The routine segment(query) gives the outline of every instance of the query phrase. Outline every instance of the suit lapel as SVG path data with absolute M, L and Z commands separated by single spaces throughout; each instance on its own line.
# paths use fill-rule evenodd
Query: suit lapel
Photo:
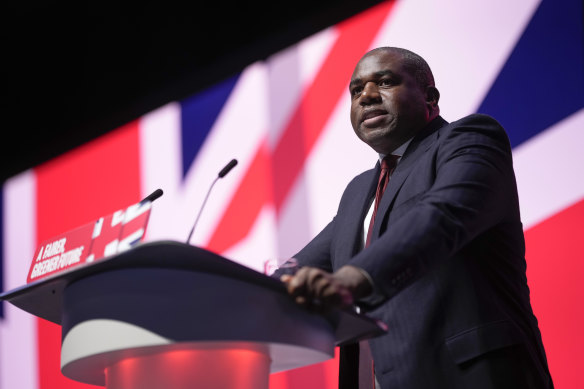
M 393 203 L 400 189 L 408 176 L 414 169 L 421 156 L 434 144 L 438 137 L 438 129 L 448 123 L 440 117 L 438 117 L 416 136 L 409 145 L 402 158 L 391 177 L 378 209 L 372 233 L 372 240 L 379 236 L 380 229 L 385 216 L 390 210 Z
M 351 204 L 347 208 L 347 213 L 341 222 L 342 231 L 339 236 L 345 237 L 339 243 L 343 259 L 341 262 L 348 260 L 360 250 L 362 245 L 363 229 L 363 222 L 366 214 L 369 209 L 370 203 L 375 194 L 378 177 L 380 172 L 379 161 L 374 168 L 362 176 L 356 188 L 351 195 Z

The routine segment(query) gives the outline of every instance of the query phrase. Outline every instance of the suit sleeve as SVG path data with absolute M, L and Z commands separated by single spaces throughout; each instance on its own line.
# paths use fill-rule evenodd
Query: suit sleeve
M 354 257 L 349 263 L 365 270 L 372 278 L 378 291 L 387 299 L 394 295 L 440 261 L 446 261 L 481 233 L 501 222 L 508 212 L 514 212 L 510 204 L 516 204 L 516 187 L 512 164 L 511 151 L 506 133 L 494 119 L 483 115 L 474 115 L 458 122 L 442 135 L 434 158 L 435 168 L 435 179 L 431 187 L 397 220 L 391 223 L 382 235 Z M 415 170 L 409 174 L 416 174 Z

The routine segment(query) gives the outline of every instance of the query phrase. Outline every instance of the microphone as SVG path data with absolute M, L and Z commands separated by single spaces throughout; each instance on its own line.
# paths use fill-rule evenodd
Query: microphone
M 236 166 L 238 162 L 236 159 L 232 159 L 218 174 L 218 178 L 222 178 L 227 174 Z
M 163 195 L 163 191 L 161 189 L 157 189 L 154 191 L 142 200 L 141 199 L 140 204 L 142 204 L 148 202 L 152 202 L 157 199 Z
M 218 180 L 226 175 L 236 166 L 238 162 L 236 159 L 232 159 L 218 174 L 216 178 L 213 181 L 208 191 L 202 204 L 196 219 L 194 223 L 187 239 L 187 244 L 190 244 L 190 241 L 198 221 L 201 215 L 205 205 L 213 187 Z

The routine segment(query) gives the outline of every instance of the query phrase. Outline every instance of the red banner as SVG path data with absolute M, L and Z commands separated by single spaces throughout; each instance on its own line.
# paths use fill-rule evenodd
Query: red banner
M 151 202 L 133 204 L 124 210 L 120 210 L 63 234 L 45 241 L 38 247 L 33 258 L 27 279 L 28 283 L 54 275 L 77 266 L 96 261 L 116 254 L 131 248 L 144 237 L 151 209 Z

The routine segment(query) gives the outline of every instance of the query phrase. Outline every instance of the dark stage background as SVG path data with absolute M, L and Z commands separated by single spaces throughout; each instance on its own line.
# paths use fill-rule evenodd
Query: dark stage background
M 170 101 L 180 100 L 238 72 L 245 67 L 380 2 L 371 0 L 359 1 L 337 0 L 301 1 L 275 2 L 260 5 L 241 2 L 204 2 L 188 3 L 151 1 L 125 2 L 13 2 L 3 5 L 0 26 L 3 71 L 2 96 L 3 138 L 0 165 L 0 181 L 48 160 L 120 126 Z

